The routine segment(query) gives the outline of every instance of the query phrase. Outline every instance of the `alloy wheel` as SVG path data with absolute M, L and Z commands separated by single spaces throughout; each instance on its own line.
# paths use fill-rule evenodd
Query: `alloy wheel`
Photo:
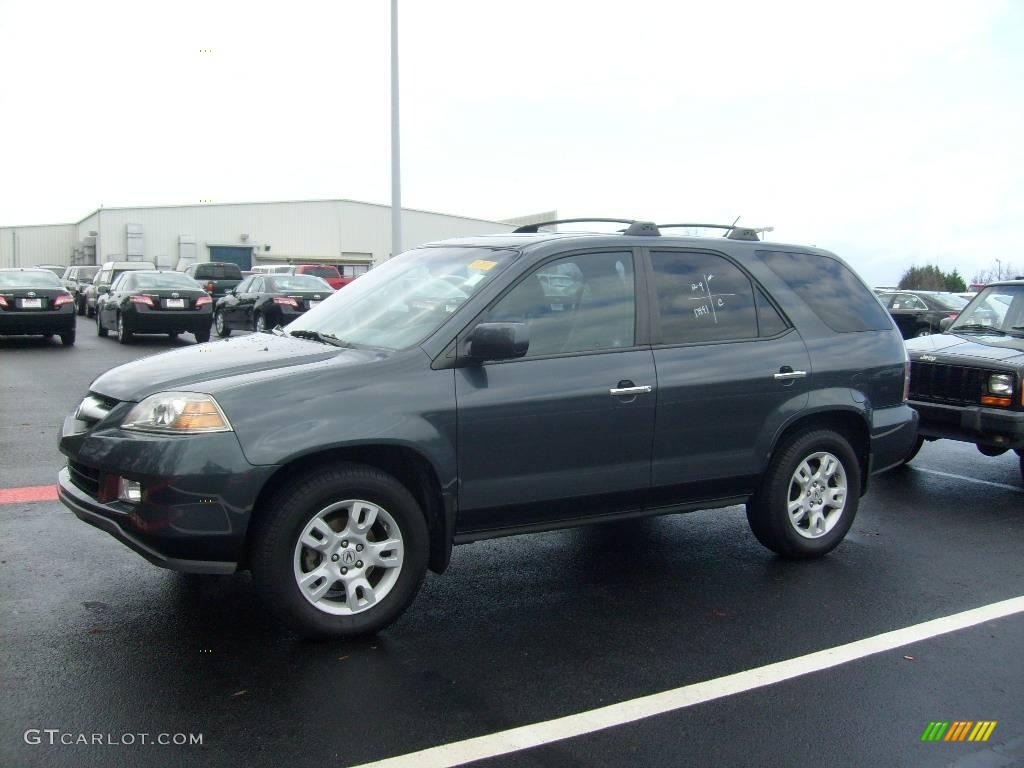
M 848 487 L 846 473 L 842 463 L 835 455 L 826 451 L 820 451 L 807 456 L 797 467 L 790 481 L 787 510 L 791 525 L 800 536 L 812 539 L 820 538 L 833 529 L 840 519 L 846 506 Z

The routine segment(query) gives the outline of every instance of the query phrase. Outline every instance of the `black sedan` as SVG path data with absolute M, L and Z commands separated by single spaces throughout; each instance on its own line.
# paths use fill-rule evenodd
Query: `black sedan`
M 54 273 L 46 269 L 20 268 L 0 268 L 0 335 L 59 335 L 63 344 L 68 347 L 75 343 L 76 327 L 74 299 Z
M 214 318 L 214 323 L 219 336 L 226 337 L 234 330 L 268 331 L 278 325 L 285 325 L 333 294 L 335 290 L 321 278 L 307 275 L 271 274 L 253 274 L 217 301 Z
M 199 343 L 208 341 L 211 335 L 212 299 L 196 281 L 177 271 L 138 270 L 125 272 L 118 276 L 108 289 L 102 287 L 97 306 L 97 334 L 105 337 L 109 330 L 114 330 L 120 343 L 128 343 L 135 334 L 167 333 L 172 338 L 183 332 L 192 332 Z
M 956 294 L 944 292 L 913 290 L 879 292 L 879 298 L 890 313 L 905 339 L 931 335 L 940 332 L 940 322 L 946 318 L 955 319 L 968 302 Z

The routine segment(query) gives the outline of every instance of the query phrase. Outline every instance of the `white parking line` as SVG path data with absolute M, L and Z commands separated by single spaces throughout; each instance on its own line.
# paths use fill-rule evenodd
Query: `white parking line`
M 997 619 L 1024 612 L 1024 595 L 1014 598 L 790 659 L 711 680 L 682 687 L 563 717 L 447 744 L 362 765 L 357 768 L 447 768 L 515 752 L 621 725 L 777 683 Z
M 997 482 L 984 480 L 937 470 L 919 467 L 911 467 L 914 471 L 927 473 L 948 478 L 991 486 L 1013 491 L 1020 493 L 1024 493 L 1024 488 Z

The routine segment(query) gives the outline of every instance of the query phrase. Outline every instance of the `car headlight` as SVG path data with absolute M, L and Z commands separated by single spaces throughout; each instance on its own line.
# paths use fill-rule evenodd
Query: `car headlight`
M 989 377 L 988 384 L 989 392 L 994 395 L 1009 396 L 1013 394 L 1014 382 L 1014 376 L 1011 374 L 994 374 Z
M 214 399 L 207 394 L 186 392 L 164 392 L 147 397 L 130 411 L 122 425 L 123 429 L 145 432 L 172 434 L 191 434 L 232 431 L 232 429 L 226 417 Z

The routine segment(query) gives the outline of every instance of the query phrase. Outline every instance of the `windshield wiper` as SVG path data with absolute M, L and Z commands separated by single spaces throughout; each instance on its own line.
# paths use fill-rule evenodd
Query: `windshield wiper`
M 992 333 L 1000 335 L 1007 335 L 1004 331 L 995 327 L 982 324 L 966 324 L 949 328 L 949 330 L 954 333 L 962 331 L 974 331 L 984 333 Z
M 332 334 L 326 334 L 312 330 L 298 329 L 286 333 L 294 337 L 309 339 L 339 347 L 348 348 L 354 348 L 354 346 Z

